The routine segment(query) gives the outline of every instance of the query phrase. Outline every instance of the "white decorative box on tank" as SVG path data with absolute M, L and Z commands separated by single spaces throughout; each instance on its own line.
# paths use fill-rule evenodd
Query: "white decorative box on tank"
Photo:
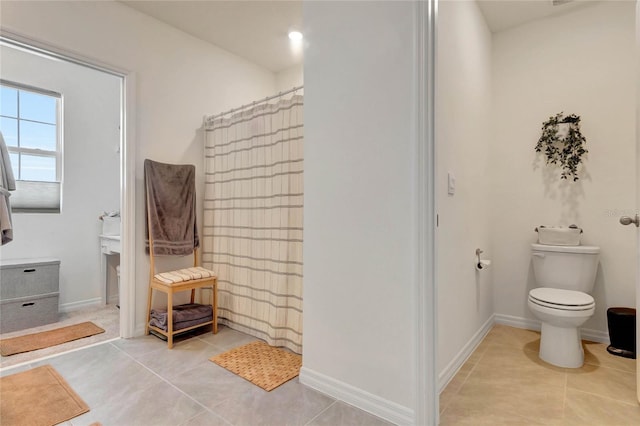
M 557 227 L 539 226 L 536 230 L 538 233 L 538 244 L 546 245 L 567 246 L 576 246 L 580 245 L 581 241 L 582 230 L 574 225 L 569 226 L 571 227 Z
M 101 217 L 102 223 L 102 235 L 106 235 L 110 236 L 115 235 L 120 235 L 121 219 L 119 215 L 114 217 L 106 216 Z

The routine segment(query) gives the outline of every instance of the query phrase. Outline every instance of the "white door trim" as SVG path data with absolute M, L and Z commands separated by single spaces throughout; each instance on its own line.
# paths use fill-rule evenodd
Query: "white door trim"
M 135 267 L 136 263 L 135 244 L 135 113 L 135 77 L 134 73 L 83 55 L 2 28 L 0 32 L 0 39 L 9 44 L 45 56 L 73 63 L 113 75 L 122 79 L 121 92 L 121 121 L 122 125 L 120 147 L 120 197 L 122 222 L 121 229 L 121 242 L 120 307 L 120 336 L 125 338 L 134 336 L 135 320 Z
M 636 78 L 636 192 L 635 209 L 637 214 L 640 207 L 640 1 L 636 1 L 636 16 L 635 20 L 636 40 L 636 60 L 635 64 Z M 636 230 L 637 235 L 636 256 L 636 335 L 636 342 L 640 343 L 640 315 L 637 314 L 640 312 L 640 232 Z M 636 381 L 636 398 L 640 404 L 640 356 L 637 356 Z
M 416 379 L 415 424 L 420 425 L 438 425 L 438 399 L 436 365 L 437 310 L 436 283 L 436 224 L 435 191 L 435 79 L 437 0 L 415 1 L 416 31 L 415 57 L 416 87 L 415 107 L 416 139 L 416 180 L 415 184 L 417 211 L 415 229 L 416 229 L 415 306 L 416 333 L 415 337 Z
M 136 288 L 135 283 L 136 259 L 135 242 L 136 228 L 135 205 L 135 154 L 136 116 L 135 112 L 136 74 L 130 71 L 123 78 L 123 106 L 122 113 L 121 172 L 121 237 L 122 251 L 120 257 L 121 278 L 120 287 L 120 337 L 125 338 L 135 337 L 135 302 Z

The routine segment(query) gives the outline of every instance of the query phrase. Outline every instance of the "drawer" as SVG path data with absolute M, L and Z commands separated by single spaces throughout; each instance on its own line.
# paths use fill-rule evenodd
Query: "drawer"
M 4 267 L 0 272 L 0 300 L 10 299 L 59 292 L 59 265 L 55 264 L 49 264 L 45 265 L 37 264 L 24 264 L 17 267 Z
M 115 254 L 120 253 L 121 249 L 121 244 L 119 235 L 116 237 L 100 237 L 101 247 L 101 252 L 104 254 Z
M 0 302 L 0 333 L 5 333 L 53 323 L 58 321 L 58 313 L 59 293 L 50 294 L 27 298 L 16 299 Z

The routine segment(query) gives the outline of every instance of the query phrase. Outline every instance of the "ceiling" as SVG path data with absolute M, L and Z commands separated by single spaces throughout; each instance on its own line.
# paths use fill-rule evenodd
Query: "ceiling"
M 274 72 L 278 72 L 302 62 L 302 50 L 292 48 L 287 33 L 292 30 L 302 30 L 302 0 L 241 0 L 229 1 L 211 0 L 207 1 L 181 0 L 169 0 L 141 1 L 119 0 L 124 4 L 198 38 L 209 42 Z
M 563 14 L 578 8 L 586 6 L 595 3 L 593 0 L 584 0 L 560 1 L 561 4 L 554 6 L 552 0 L 477 0 L 477 1 L 491 31 L 495 33 L 504 30 L 532 21 L 553 15 Z
M 118 0 L 126 5 L 196 37 L 211 43 L 277 73 L 302 62 L 302 51 L 292 47 L 288 39 L 288 32 L 292 30 L 302 30 L 302 0 Z M 477 0 L 480 8 L 491 31 L 496 32 L 511 28 L 538 19 L 570 11 L 594 3 L 593 0 L 559 1 L 563 4 L 554 6 L 551 0 Z

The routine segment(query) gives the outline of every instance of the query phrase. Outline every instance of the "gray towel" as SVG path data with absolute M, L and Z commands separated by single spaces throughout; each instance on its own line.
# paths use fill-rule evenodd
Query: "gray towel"
M 177 165 L 161 163 L 146 159 L 144 163 L 145 183 L 148 201 L 145 205 L 145 211 L 147 220 L 146 235 L 147 254 L 149 250 L 149 229 L 153 240 L 154 255 L 187 255 L 193 253 L 194 248 L 199 247 L 196 219 L 195 166 L 191 165 Z
M 213 318 L 213 311 L 211 305 L 191 304 L 182 304 L 173 307 L 172 315 L 173 319 L 174 330 L 178 330 L 209 321 Z M 167 331 L 167 308 L 160 308 L 158 309 L 152 309 L 150 313 L 151 318 L 149 324 L 165 331 Z
M 11 214 L 10 200 L 9 198 L 11 194 L 8 192 L 16 189 L 16 185 L 8 151 L 2 134 L 0 131 L 0 235 L 0 245 L 6 244 L 13 240 L 13 228 Z

